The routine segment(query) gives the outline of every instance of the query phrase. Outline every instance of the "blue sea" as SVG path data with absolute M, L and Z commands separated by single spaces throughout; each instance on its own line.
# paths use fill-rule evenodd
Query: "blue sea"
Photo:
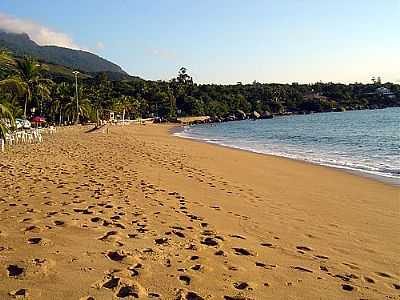
M 191 138 L 230 147 L 261 153 L 285 157 L 348 170 L 361 172 L 367 174 L 396 183 L 400 183 L 400 108 L 386 108 L 388 109 L 323 113 L 304 115 L 280 116 L 272 119 L 251 121 L 250 120 L 188 126 L 175 134 L 182 137 Z

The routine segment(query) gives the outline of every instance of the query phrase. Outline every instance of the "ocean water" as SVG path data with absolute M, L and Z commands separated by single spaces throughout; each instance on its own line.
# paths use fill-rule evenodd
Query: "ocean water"
M 378 177 L 382 179 L 386 178 L 395 183 L 400 183 L 400 108 L 386 108 L 388 109 L 324 113 L 276 117 L 273 119 L 252 121 L 248 120 L 214 124 L 204 124 L 184 127 L 182 131 L 174 134 L 182 137 L 191 138 L 217 144 L 250 151 L 312 162 L 318 164 L 360 172 Z

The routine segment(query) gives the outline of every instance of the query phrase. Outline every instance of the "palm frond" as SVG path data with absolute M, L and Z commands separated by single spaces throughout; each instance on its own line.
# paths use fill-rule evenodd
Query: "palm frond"
M 25 81 L 31 81 L 36 79 L 39 75 L 40 70 L 39 68 L 39 64 L 32 58 L 28 56 L 26 56 L 21 60 L 17 60 L 16 63 L 17 70 L 18 70 L 20 75 L 24 80 Z
M 4 49 L 0 49 L 0 63 L 6 67 L 7 68 L 14 68 L 16 63 L 12 55 L 8 50 Z
M 0 118 L 3 119 L 7 119 L 11 121 L 15 120 L 14 119 L 14 117 L 11 112 L 6 105 L 2 104 L 0 104 Z
M 28 84 L 21 80 L 22 79 L 18 76 L 13 76 L 6 79 L 0 81 L 0 90 L 7 91 L 5 92 L 10 92 L 19 96 L 23 96 L 27 93 L 29 89 Z
M 4 139 L 6 134 L 9 132 L 9 128 L 1 119 L 0 122 L 0 139 Z
M 5 105 L 1 104 L 0 105 L 0 138 L 4 138 L 7 132 L 8 133 L 10 129 L 10 126 L 6 123 L 9 123 L 13 128 L 15 125 L 15 121 L 14 117 L 11 112 Z

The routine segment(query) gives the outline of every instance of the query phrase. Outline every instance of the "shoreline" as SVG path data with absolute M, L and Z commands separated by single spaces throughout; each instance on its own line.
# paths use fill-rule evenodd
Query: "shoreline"
M 313 165 L 327 168 L 342 172 L 356 176 L 369 179 L 375 181 L 396 187 L 400 187 L 400 179 L 371 173 L 369 172 L 350 168 L 320 163 L 315 162 L 303 159 L 298 159 L 281 155 L 261 152 L 258 152 L 253 150 L 245 149 L 238 147 L 225 145 L 214 142 L 209 141 L 188 136 L 180 135 L 178 134 L 184 131 L 184 127 L 189 126 L 197 126 L 202 124 L 195 124 L 191 125 L 172 125 L 175 126 L 168 131 L 172 136 L 184 139 L 221 147 L 262 155 L 284 159 L 292 161 L 300 162 Z

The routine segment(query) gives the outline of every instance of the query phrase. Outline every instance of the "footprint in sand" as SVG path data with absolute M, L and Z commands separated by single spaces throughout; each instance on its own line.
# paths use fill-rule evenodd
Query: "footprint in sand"
M 195 271 L 200 271 L 204 270 L 204 268 L 201 264 L 197 264 L 191 267 L 191 269 Z
M 148 296 L 150 297 L 148 298 L 160 298 L 161 296 L 159 294 L 151 292 L 151 294 L 150 292 Z
M 249 284 L 245 282 L 235 282 L 233 285 L 236 289 L 241 290 L 243 290 L 249 288 Z
M 202 297 L 195 292 L 191 291 L 188 291 L 186 292 L 182 290 L 181 289 L 178 293 L 177 297 L 174 299 L 179 300 L 204 300 L 206 299 Z
M 91 222 L 97 223 L 98 222 L 102 220 L 100 217 L 93 217 L 92 219 L 91 217 Z
M 296 246 L 296 249 L 303 251 L 312 251 L 312 248 L 305 246 Z
M 328 256 L 320 255 L 315 255 L 315 257 L 320 259 L 327 260 L 330 258 Z
M 36 237 L 32 238 L 29 238 L 28 241 L 29 244 L 39 244 L 42 240 L 42 238 Z
M 233 247 L 235 248 L 231 248 L 234 250 L 236 255 L 245 256 L 255 256 L 255 252 L 248 250 L 244 248 L 243 248 Z
M 299 271 L 304 272 L 313 273 L 313 271 L 303 267 L 299 266 L 294 266 L 290 267 L 292 268 Z
M 8 293 L 11 296 L 18 299 L 19 298 L 24 298 L 29 296 L 27 289 L 17 289 L 19 290 L 15 290 Z
M 352 286 L 348 284 L 342 284 L 342 289 L 345 291 L 349 291 L 349 292 L 354 290 L 355 288 Z
M 168 244 L 166 243 L 168 243 L 168 239 L 164 237 L 165 238 L 158 238 L 153 241 L 158 245 Z
M 337 274 L 332 277 L 338 278 L 346 282 L 349 282 L 351 279 L 352 278 L 351 275 L 347 275 L 347 274 L 345 275 Z
M 58 226 L 61 226 L 65 224 L 65 222 L 60 220 L 56 220 L 55 222 L 54 220 L 54 224 Z
M 375 283 L 375 280 L 373 278 L 365 276 L 362 277 L 362 278 L 365 282 L 373 284 Z
M 224 296 L 224 298 L 222 299 L 227 300 L 253 300 L 253 299 L 239 295 L 237 296 Z
M 223 250 L 219 250 L 214 253 L 216 256 L 226 256 L 225 252 Z
M 191 278 L 189 276 L 185 275 L 181 275 L 180 274 L 179 279 L 183 284 L 188 285 L 190 284 L 191 280 Z
M 320 266 L 320 270 L 326 272 L 328 272 L 329 271 L 327 267 L 325 266 Z
M 116 277 L 111 277 L 111 278 L 103 283 L 102 286 L 103 287 L 108 289 L 112 289 L 116 288 L 119 284 L 120 280 L 120 278 Z
M 17 265 L 10 265 L 7 267 L 8 275 L 9 277 L 13 277 L 15 278 L 23 274 L 24 272 L 24 268 L 20 267 Z
M 99 238 L 99 240 L 104 241 L 109 240 L 107 239 L 111 236 L 117 235 L 118 233 L 118 231 L 110 231 L 108 232 L 103 236 Z
M 41 231 L 40 227 L 39 227 L 35 225 L 31 225 L 27 227 L 22 231 L 29 232 L 33 232 L 37 233 Z
M 359 270 L 359 266 L 358 268 L 355 264 L 348 263 L 344 263 L 342 264 L 348 267 L 353 270 Z
M 116 296 L 120 298 L 124 298 L 132 296 L 134 298 L 139 298 L 138 292 L 137 291 L 134 287 L 130 286 L 124 286 L 120 288 L 116 295 Z
M 228 236 L 231 236 L 229 237 L 240 239 L 245 240 L 246 238 L 240 235 L 234 234 Z
M 272 268 L 276 268 L 278 266 L 274 264 L 270 264 L 268 265 L 262 262 L 255 262 L 255 264 L 257 267 L 261 267 L 269 270 L 272 270 Z
M 152 248 L 145 248 L 141 250 L 143 251 L 141 252 L 146 253 L 153 253 L 154 252 Z
M 131 276 L 134 277 L 139 276 L 139 272 L 137 271 L 135 267 L 131 267 L 127 269 L 131 272 Z
M 126 255 L 120 251 L 110 251 L 107 253 L 107 257 L 112 260 L 115 261 L 121 261 L 128 255 Z
M 172 233 L 173 233 L 177 236 L 181 238 L 185 238 L 185 236 L 182 232 L 175 230 L 173 230 Z
M 216 246 L 218 245 L 218 241 L 215 239 L 210 237 L 206 237 L 202 242 L 201 240 L 201 244 L 209 246 Z
M 391 278 L 393 277 L 389 274 L 384 272 L 375 272 L 378 276 L 386 278 Z

